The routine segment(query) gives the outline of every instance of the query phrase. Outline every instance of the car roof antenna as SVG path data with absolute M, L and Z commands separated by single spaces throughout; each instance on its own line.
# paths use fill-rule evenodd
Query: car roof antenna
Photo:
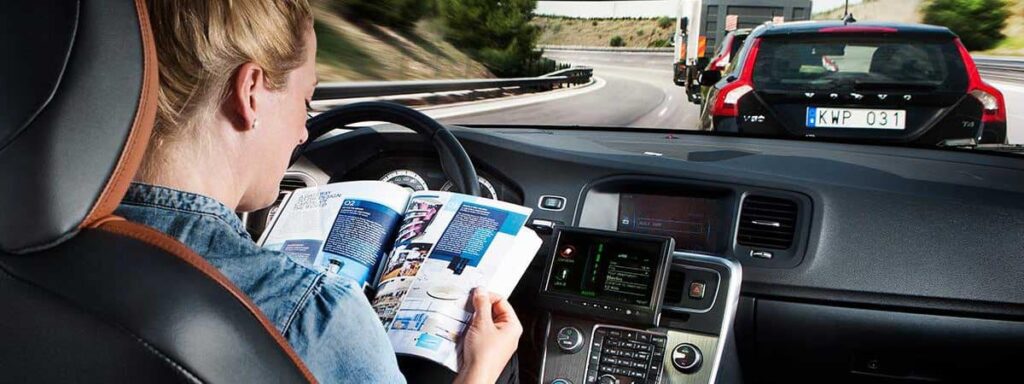
M 850 23 L 856 22 L 856 20 L 849 10 L 849 0 L 846 0 L 845 3 L 844 15 L 843 19 L 844 25 L 846 25 Z

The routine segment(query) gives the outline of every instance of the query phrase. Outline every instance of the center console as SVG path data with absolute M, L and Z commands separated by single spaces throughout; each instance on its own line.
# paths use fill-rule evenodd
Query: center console
M 676 252 L 675 239 L 655 235 L 566 227 L 561 227 L 554 232 L 555 245 L 545 267 L 545 275 L 539 296 L 541 306 L 548 311 L 540 383 L 565 384 L 588 383 L 617 384 L 689 383 L 714 383 L 724 345 L 722 341 L 730 330 L 739 295 L 740 267 L 734 261 L 713 256 Z

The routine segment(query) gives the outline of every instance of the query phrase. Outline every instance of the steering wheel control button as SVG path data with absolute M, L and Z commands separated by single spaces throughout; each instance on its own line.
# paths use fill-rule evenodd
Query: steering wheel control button
M 540 197 L 538 204 L 539 208 L 550 211 L 560 211 L 564 210 L 566 203 L 566 198 L 561 196 L 548 195 L 544 195 Z
M 706 284 L 702 281 L 692 281 L 689 287 L 688 294 L 689 298 L 697 300 L 702 300 L 705 296 Z
M 584 342 L 582 333 L 579 328 L 573 327 L 562 327 L 557 333 L 556 338 L 556 342 L 559 348 L 564 352 L 571 354 L 579 352 L 582 348 Z
M 700 369 L 702 361 L 702 354 L 698 347 L 692 344 L 684 343 L 676 346 L 673 350 L 671 356 L 671 360 L 674 367 L 677 371 L 684 373 L 693 373 Z

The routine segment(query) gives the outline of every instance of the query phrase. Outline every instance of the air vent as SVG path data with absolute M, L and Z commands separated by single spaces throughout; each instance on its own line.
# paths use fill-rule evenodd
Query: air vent
M 289 192 L 293 191 L 297 189 L 304 188 L 308 186 L 306 181 L 302 178 L 290 175 L 285 175 L 281 182 L 280 187 L 281 192 Z
M 744 200 L 741 208 L 740 221 L 737 236 L 737 242 L 742 245 L 752 247 L 783 250 L 791 248 L 793 241 L 798 211 L 798 206 L 796 202 L 786 199 L 761 196 L 747 196 Z

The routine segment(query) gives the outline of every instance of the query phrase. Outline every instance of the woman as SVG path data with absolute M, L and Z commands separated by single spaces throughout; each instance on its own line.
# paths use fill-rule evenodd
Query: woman
M 312 14 L 307 0 L 147 0 L 160 63 L 159 107 L 154 135 L 141 170 L 118 211 L 123 217 L 154 227 L 180 240 L 206 259 L 246 292 L 282 333 L 321 382 L 403 382 L 392 347 L 360 287 L 353 281 L 299 264 L 283 254 L 257 248 L 234 212 L 260 209 L 275 202 L 279 184 L 295 146 L 308 139 L 305 127 L 306 109 L 316 85 L 315 63 L 316 41 L 312 26 Z M 463 340 L 462 363 L 457 382 L 493 383 L 516 349 L 522 327 L 508 302 L 477 288 L 472 299 L 476 312 Z

